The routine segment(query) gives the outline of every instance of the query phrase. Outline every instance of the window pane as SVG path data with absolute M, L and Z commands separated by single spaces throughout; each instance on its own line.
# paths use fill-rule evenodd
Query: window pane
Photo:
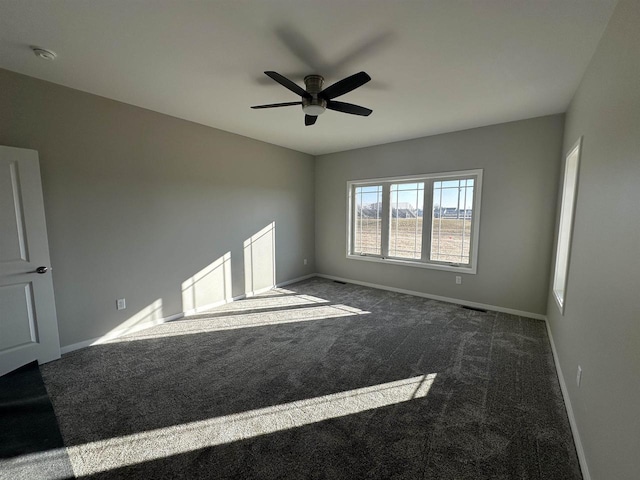
M 473 199 L 474 183 L 473 179 L 461 179 L 457 180 L 435 181 L 433 187 L 432 233 L 430 259 L 436 261 L 468 265 L 470 261 L 470 249 L 471 225 L 473 218 Z
M 354 253 L 380 255 L 381 253 L 381 225 L 382 203 L 382 186 L 368 186 L 354 188 L 355 212 L 353 229 L 354 235 L 353 242 L 353 247 Z
M 424 196 L 424 183 L 411 183 L 409 184 L 392 184 L 390 190 L 390 213 L 391 217 L 389 227 L 389 256 L 410 259 L 421 259 L 422 253 L 423 214 Z

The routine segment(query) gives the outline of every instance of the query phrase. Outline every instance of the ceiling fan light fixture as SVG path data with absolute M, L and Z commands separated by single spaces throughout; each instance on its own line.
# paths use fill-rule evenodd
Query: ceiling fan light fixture
M 314 92 L 308 97 L 302 99 L 302 107 L 303 111 L 306 115 L 315 116 L 321 115 L 325 110 L 327 106 L 327 101 L 319 96 Z
M 320 115 L 325 112 L 326 107 L 320 104 L 312 104 L 304 105 L 304 103 L 302 108 L 305 114 L 307 115 L 316 116 Z

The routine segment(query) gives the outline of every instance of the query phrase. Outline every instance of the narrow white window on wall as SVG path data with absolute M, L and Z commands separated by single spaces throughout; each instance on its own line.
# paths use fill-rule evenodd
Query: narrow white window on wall
M 566 156 L 564 177 L 561 200 L 561 210 L 560 214 L 554 278 L 553 285 L 553 293 L 561 313 L 564 314 L 564 310 L 567 284 L 573 222 L 577 192 L 578 173 L 581 143 L 581 137 Z

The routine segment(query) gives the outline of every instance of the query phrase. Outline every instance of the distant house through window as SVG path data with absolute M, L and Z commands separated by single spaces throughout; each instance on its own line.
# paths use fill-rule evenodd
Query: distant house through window
M 355 200 L 353 251 L 359 254 L 367 254 L 380 255 L 381 249 L 382 186 L 375 186 L 370 186 L 356 187 L 354 191 L 354 202 Z
M 424 198 L 424 181 L 415 183 L 409 183 L 391 184 L 390 191 L 390 209 L 389 256 L 408 259 L 422 259 L 422 245 Z
M 471 234 L 471 226 L 473 218 L 473 205 L 474 177 L 454 180 L 434 181 L 433 186 L 433 198 L 432 233 L 430 259 L 436 261 L 443 261 L 469 265 L 470 260 Z
M 347 253 L 348 258 L 376 261 L 447 270 L 454 270 L 476 274 L 482 170 L 467 171 L 347 182 L 349 199 Z

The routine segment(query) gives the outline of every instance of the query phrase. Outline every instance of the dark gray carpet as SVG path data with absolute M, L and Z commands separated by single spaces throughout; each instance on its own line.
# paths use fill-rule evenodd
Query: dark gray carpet
M 0 377 L 0 480 L 45 480 L 73 478 L 73 471 L 64 446 L 52 404 L 49 399 L 37 362 L 35 361 Z
M 579 467 L 543 321 L 493 312 L 483 313 L 436 301 L 316 278 L 229 305 L 206 314 L 154 327 L 111 343 L 76 351 L 42 368 L 76 475 L 87 478 L 338 479 L 581 479 Z

